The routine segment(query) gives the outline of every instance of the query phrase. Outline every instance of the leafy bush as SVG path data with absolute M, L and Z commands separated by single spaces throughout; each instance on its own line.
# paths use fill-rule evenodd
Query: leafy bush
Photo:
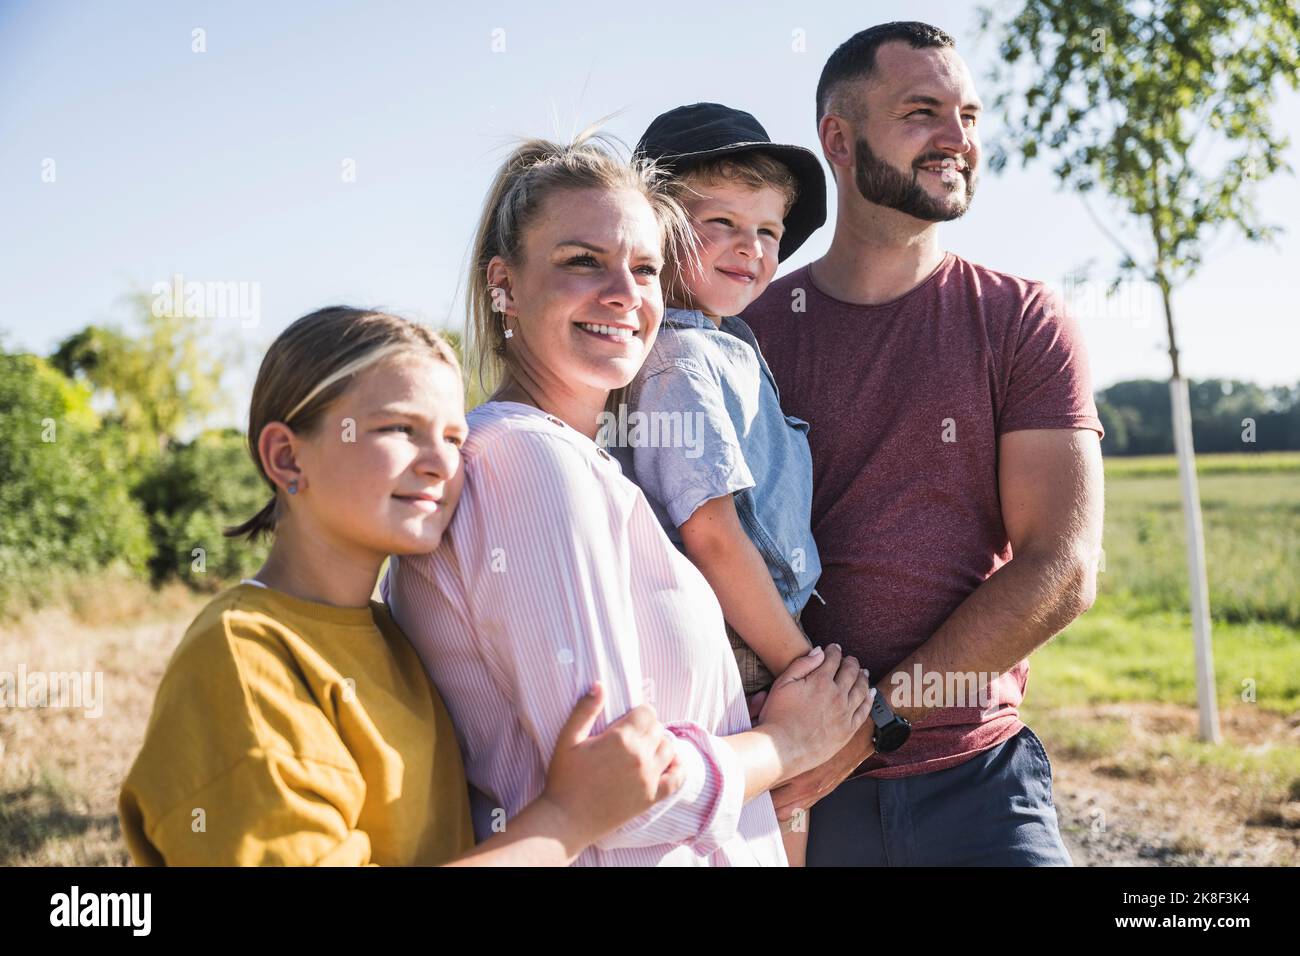
M 149 515 L 154 554 L 148 566 L 155 583 L 175 575 L 199 588 L 212 589 L 255 571 L 266 557 L 265 543 L 255 546 L 222 536 L 222 528 L 244 521 L 263 506 L 271 493 L 252 464 L 243 435 L 235 429 L 205 431 L 190 444 L 172 447 L 134 489 L 136 496 Z
M 0 353 L 0 596 L 9 610 L 20 595 L 31 603 L 39 603 L 43 584 L 53 576 L 82 575 L 117 568 L 139 573 L 145 569 L 151 549 L 146 518 L 127 487 L 125 451 L 113 432 L 100 429 L 87 389 L 74 383 L 34 355 Z

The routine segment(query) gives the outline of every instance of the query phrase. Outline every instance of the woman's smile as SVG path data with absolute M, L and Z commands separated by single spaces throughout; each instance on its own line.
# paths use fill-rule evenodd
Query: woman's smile
M 600 339 L 625 349 L 629 348 L 634 341 L 639 339 L 639 329 L 631 325 L 599 323 L 577 323 L 576 327 L 588 337 Z

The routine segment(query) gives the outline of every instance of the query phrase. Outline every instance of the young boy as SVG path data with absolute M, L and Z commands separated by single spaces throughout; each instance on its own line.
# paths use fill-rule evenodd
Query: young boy
M 666 311 L 652 351 L 628 391 L 628 415 L 634 427 L 631 440 L 609 441 L 628 476 L 640 486 L 669 536 L 701 571 L 718 595 L 747 696 L 766 689 L 787 666 L 811 648 L 798 620 L 821 572 L 820 558 L 810 531 L 812 468 L 805 421 L 784 415 L 774 381 L 751 330 L 736 316 L 762 293 L 774 276 L 778 261 L 790 256 L 825 220 L 825 180 L 818 157 L 802 147 L 773 144 L 753 115 L 716 104 L 704 103 L 677 108 L 654 119 L 635 150 L 673 173 L 677 195 L 691 216 L 699 242 L 699 263 L 682 264 L 666 279 Z M 808 814 L 797 812 L 783 830 L 791 866 L 803 866 Z

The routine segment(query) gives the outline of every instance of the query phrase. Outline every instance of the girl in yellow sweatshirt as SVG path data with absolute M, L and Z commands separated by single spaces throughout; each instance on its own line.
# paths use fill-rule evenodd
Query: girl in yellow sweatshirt
M 467 437 L 460 369 L 452 349 L 435 332 L 386 314 L 333 306 L 300 318 L 279 336 L 264 359 L 253 391 L 248 432 L 251 456 L 274 493 L 263 510 L 227 535 L 275 534 L 272 551 L 256 576 L 220 594 L 199 613 L 174 653 L 158 691 L 144 741 L 119 795 L 119 814 L 131 858 L 140 865 L 491 865 L 567 865 L 588 846 L 682 786 L 670 740 L 648 706 L 637 707 L 594 738 L 587 736 L 603 705 L 599 686 L 577 704 L 561 737 L 543 793 L 491 838 L 474 847 L 466 780 L 451 719 L 415 651 L 371 594 L 386 555 L 429 552 L 437 547 L 454 511 L 462 484 L 458 449 Z

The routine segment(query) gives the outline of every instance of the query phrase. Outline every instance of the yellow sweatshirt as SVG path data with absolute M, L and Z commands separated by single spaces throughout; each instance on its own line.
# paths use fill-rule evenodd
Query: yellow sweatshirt
M 118 809 L 129 852 L 137 865 L 433 865 L 445 862 L 474 846 L 466 778 L 449 714 L 416 654 L 381 603 L 366 608 L 338 608 L 306 601 L 247 583 L 221 593 L 199 613 L 175 651 L 162 680 L 141 749 L 120 791 Z

